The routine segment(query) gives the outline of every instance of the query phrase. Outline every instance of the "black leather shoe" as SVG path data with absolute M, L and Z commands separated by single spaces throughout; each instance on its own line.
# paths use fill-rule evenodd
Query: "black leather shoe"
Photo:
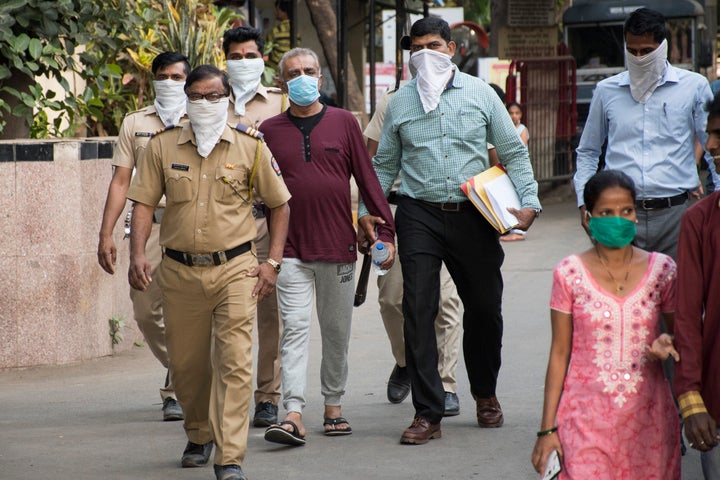
M 213 446 L 213 441 L 203 444 L 198 444 L 188 441 L 182 456 L 181 464 L 183 468 L 189 468 L 205 466 L 208 463 Z
M 387 388 L 387 397 L 390 402 L 395 404 L 400 403 L 407 397 L 410 392 L 411 386 L 411 382 L 407 371 L 407 367 L 400 367 L 396 364 L 389 378 Z
M 174 398 L 168 397 L 164 400 L 162 409 L 164 421 L 178 421 L 184 419 L 184 415 L 182 409 L 177 401 Z
M 449 392 L 445 392 L 445 396 L 444 403 L 445 403 L 444 412 L 443 416 L 447 417 L 451 416 L 455 416 L 459 415 L 460 411 L 459 399 L 456 393 Z
M 247 480 L 247 478 L 239 465 L 233 465 L 225 465 L 221 466 L 217 465 L 214 465 L 214 469 L 217 480 Z
M 268 427 L 278 422 L 278 407 L 269 402 L 261 402 L 256 405 L 253 421 L 253 427 Z

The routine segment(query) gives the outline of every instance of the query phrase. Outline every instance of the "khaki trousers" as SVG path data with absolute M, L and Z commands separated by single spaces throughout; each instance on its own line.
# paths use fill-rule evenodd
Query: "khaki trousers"
M 461 329 L 460 300 L 451 277 L 443 264 L 440 275 L 440 302 L 438 314 L 435 321 L 435 327 L 438 350 L 438 370 L 442 380 L 444 390 L 448 392 L 457 393 L 455 372 L 457 365 L 459 350 Z M 396 261 L 393 267 L 383 276 L 378 276 L 378 280 L 380 313 L 391 345 L 391 350 L 397 364 L 401 367 L 406 367 L 403 324 L 404 320 L 402 311 L 403 285 L 402 269 L 399 261 L 396 256 Z
M 168 368 L 168 358 L 165 340 L 165 325 L 163 317 L 162 298 L 159 282 L 152 282 L 145 292 L 130 288 L 130 297 L 133 304 L 134 317 L 140 331 L 143 335 L 148 346 L 156 358 L 164 367 Z M 151 275 L 155 278 L 162 259 L 162 252 L 159 242 L 159 235 L 160 225 L 154 222 L 146 245 L 146 256 L 152 268 Z M 162 401 L 169 397 L 175 398 L 172 382 L 172 375 L 170 375 L 168 384 L 159 389 Z
M 257 302 L 251 294 L 258 279 L 246 277 L 258 264 L 253 252 L 247 252 L 220 266 L 200 267 L 189 267 L 166 257 L 160 266 L 166 325 L 166 337 L 170 366 L 173 372 L 177 397 L 185 415 L 184 426 L 189 441 L 200 444 L 214 440 L 216 445 L 215 464 L 221 465 L 234 464 L 241 465 L 247 450 L 250 399 L 252 387 L 252 328 Z
M 282 327 L 278 312 L 276 289 L 269 297 L 258 303 L 257 310 L 257 317 L 258 355 L 256 373 L 256 381 L 257 387 L 254 393 L 254 400 L 256 405 L 262 402 L 269 402 L 277 406 L 280 399 L 281 373 L 280 348 L 280 338 Z M 256 223 L 258 232 L 254 243 L 257 252 L 258 262 L 264 262 L 268 257 L 270 239 L 267 225 L 266 218 L 257 218 Z

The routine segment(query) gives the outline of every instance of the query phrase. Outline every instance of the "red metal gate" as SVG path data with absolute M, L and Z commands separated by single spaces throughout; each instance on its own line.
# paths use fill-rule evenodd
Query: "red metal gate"
M 530 136 L 528 147 L 537 182 L 561 180 L 571 178 L 574 172 L 574 148 L 577 126 L 576 85 L 576 67 L 574 58 L 570 56 L 519 59 L 513 60 L 510 66 L 506 86 L 506 102 L 516 101 L 521 104 L 523 109 L 523 122 L 528 129 Z

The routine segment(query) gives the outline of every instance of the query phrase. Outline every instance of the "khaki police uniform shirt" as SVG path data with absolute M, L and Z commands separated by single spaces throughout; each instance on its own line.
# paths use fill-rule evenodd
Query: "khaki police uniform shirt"
M 260 85 L 257 90 L 255 96 L 245 104 L 246 110 L 245 115 L 241 116 L 236 115 L 235 111 L 234 98 L 232 98 L 229 106 L 227 123 L 235 127 L 239 123 L 248 126 L 258 128 L 264 120 L 275 116 L 281 113 L 288 108 L 289 103 L 280 89 L 276 88 L 267 87 Z
M 112 166 L 134 169 L 146 146 L 153 134 L 165 128 L 165 126 L 157 113 L 156 108 L 152 105 L 127 114 L 123 120 L 118 135 L 113 154 L 112 162 Z M 165 203 L 163 199 L 158 206 L 163 208 Z M 186 121 L 187 117 L 183 116 L 181 122 Z
M 290 194 L 282 179 L 279 168 L 266 145 L 255 138 L 227 126 L 209 157 L 204 159 L 198 153 L 190 123 L 161 133 L 152 138 L 137 168 L 137 173 L 128 192 L 128 199 L 153 207 L 166 194 L 167 202 L 160 233 L 160 243 L 165 247 L 184 252 L 199 254 L 227 250 L 254 239 L 256 231 L 248 189 L 257 147 L 261 153 L 253 183 L 254 187 L 270 208 L 278 207 L 289 200 Z

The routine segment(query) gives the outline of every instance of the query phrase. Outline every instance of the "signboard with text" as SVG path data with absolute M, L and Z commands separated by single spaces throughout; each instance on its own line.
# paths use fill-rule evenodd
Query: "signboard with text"
M 512 27 L 531 26 L 549 26 L 555 24 L 555 0 L 508 0 L 508 19 L 507 24 Z
M 505 59 L 552 56 L 556 55 L 556 49 L 558 41 L 558 32 L 556 27 L 552 26 L 550 27 L 505 27 L 500 29 L 498 42 L 499 52 L 499 57 Z

